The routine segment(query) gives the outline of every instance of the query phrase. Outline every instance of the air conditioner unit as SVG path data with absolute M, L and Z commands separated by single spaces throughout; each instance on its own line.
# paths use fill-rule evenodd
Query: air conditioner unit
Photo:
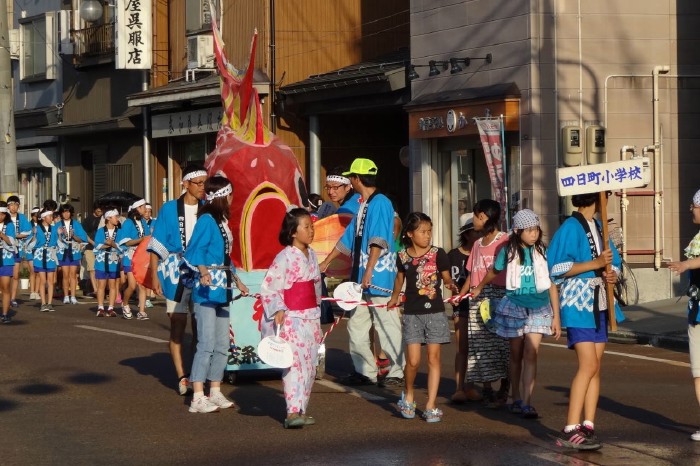
M 19 29 L 10 29 L 9 32 L 9 50 L 11 59 L 19 59 L 20 53 L 20 36 Z
M 215 66 L 214 62 L 213 37 L 210 35 L 202 34 L 188 37 L 187 42 L 187 65 L 188 69 L 203 68 L 214 68 Z

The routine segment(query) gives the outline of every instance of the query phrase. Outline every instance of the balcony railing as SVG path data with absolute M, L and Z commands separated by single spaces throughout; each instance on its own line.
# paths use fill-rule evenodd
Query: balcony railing
M 74 54 L 76 58 L 80 57 L 97 56 L 101 55 L 114 54 L 115 48 L 114 23 L 110 23 L 73 31 L 75 46 Z

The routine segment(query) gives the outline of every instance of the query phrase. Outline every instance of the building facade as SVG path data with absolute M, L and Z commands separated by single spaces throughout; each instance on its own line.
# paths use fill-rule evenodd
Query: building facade
M 114 7 L 95 0 L 49 0 L 42 2 L 17 0 L 14 12 L 18 49 L 16 64 L 13 68 L 14 95 L 20 192 L 27 200 L 25 211 L 51 197 L 61 203 L 70 202 L 78 214 L 84 215 L 92 210 L 93 201 L 110 191 L 126 191 L 144 195 L 142 143 L 142 118 L 140 110 L 127 109 L 126 96 L 142 89 L 143 74 L 135 70 L 115 70 L 115 36 Z
M 460 200 L 470 208 L 475 200 L 490 196 L 491 187 L 473 117 L 504 115 L 506 127 L 504 152 L 509 163 L 509 201 L 511 209 L 531 208 L 543 218 L 545 234 L 550 237 L 572 207 L 558 197 L 554 181 L 556 167 L 618 160 L 635 155 L 648 155 L 653 173 L 651 185 L 611 196 L 608 216 L 626 227 L 624 253 L 640 284 L 640 301 L 666 298 L 683 292 L 680 282 L 663 266 L 667 261 L 682 259 L 682 251 L 694 232 L 687 210 L 688 201 L 700 186 L 693 175 L 699 167 L 694 126 L 698 79 L 693 25 L 700 17 L 700 3 L 682 0 L 635 1 L 513 0 L 412 0 L 411 5 L 411 62 L 420 76 L 412 81 L 412 101 L 406 108 L 410 116 L 412 199 L 413 207 L 439 219 L 438 242 L 448 247 L 456 233 Z M 456 132 L 419 124 L 422 118 L 446 117 L 450 109 L 463 117 L 466 124 Z M 571 128 L 577 129 L 581 153 L 571 158 L 565 153 Z M 450 59 L 472 57 L 470 65 L 452 74 Z M 439 73 L 430 73 L 430 60 L 436 61 Z M 491 53 L 492 61 L 480 59 Z
M 296 154 L 311 189 L 320 191 L 326 169 L 350 162 L 354 157 L 362 155 L 385 159 L 387 179 L 396 185 L 403 184 L 407 199 L 407 176 L 390 177 L 401 147 L 407 146 L 406 115 L 400 107 L 407 99 L 396 101 L 388 114 L 355 107 L 350 112 L 354 96 L 346 95 L 342 106 L 334 106 L 342 97 L 336 94 L 321 111 L 325 116 L 314 121 L 310 114 L 319 115 L 317 107 L 309 107 L 329 96 L 306 89 L 290 98 L 284 91 L 287 85 L 303 82 L 311 77 L 374 59 L 408 45 L 408 0 L 393 0 L 371 4 L 358 0 L 342 0 L 330 2 L 323 0 L 226 0 L 218 11 L 226 53 L 231 64 L 242 69 L 248 64 L 252 33 L 257 29 L 258 43 L 255 59 L 255 86 L 261 98 L 266 124 Z M 177 195 L 181 168 L 189 162 L 201 162 L 214 146 L 221 108 L 211 37 L 211 13 L 208 2 L 201 0 L 172 0 L 164 7 L 157 2 L 154 27 L 158 56 L 153 73 L 162 78 L 148 90 L 130 95 L 128 101 L 131 108 L 147 108 L 149 119 L 154 179 L 153 199 L 156 205 Z M 305 93 L 306 100 L 301 103 L 297 97 Z M 407 90 L 401 65 L 401 77 Z M 393 135 L 387 144 L 389 130 Z

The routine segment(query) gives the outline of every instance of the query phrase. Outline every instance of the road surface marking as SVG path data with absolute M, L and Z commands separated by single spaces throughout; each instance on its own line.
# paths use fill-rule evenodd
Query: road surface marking
M 84 325 L 76 325 L 76 327 L 91 330 L 99 331 L 108 333 L 112 333 L 118 335 L 126 336 L 145 340 L 158 343 L 168 343 L 169 341 L 153 337 L 141 335 L 125 332 L 107 329 L 90 326 Z
M 325 379 L 320 380 L 316 380 L 315 383 L 335 390 L 339 392 L 343 392 L 353 396 L 361 398 L 370 401 L 383 401 L 388 399 L 388 398 L 377 395 L 372 394 L 364 391 L 352 388 L 347 387 Z
M 669 365 L 681 367 L 690 367 L 689 363 L 664 359 L 632 354 L 606 350 L 605 353 L 606 354 L 621 356 L 635 359 L 639 359 L 649 361 L 657 362 Z M 549 343 L 540 343 L 543 345 L 565 349 L 567 349 L 566 345 L 557 344 Z

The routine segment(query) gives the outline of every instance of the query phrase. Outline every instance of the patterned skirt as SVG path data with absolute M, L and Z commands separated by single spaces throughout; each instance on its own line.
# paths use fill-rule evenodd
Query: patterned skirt
M 509 355 L 509 345 L 507 340 L 488 330 L 484 324 L 479 309 L 481 301 L 488 297 L 491 301 L 490 306 L 492 310 L 496 308 L 500 300 L 505 294 L 505 288 L 486 286 L 478 299 L 470 302 L 468 326 L 468 357 L 467 382 L 494 382 L 508 377 Z
M 537 308 L 525 308 L 514 303 L 506 297 L 501 300 L 496 311 L 493 316 L 496 332 L 500 336 L 506 338 L 512 338 L 521 337 L 525 334 L 532 333 L 537 333 L 545 335 L 551 335 L 551 327 L 553 319 L 553 311 L 549 303 L 544 306 Z

